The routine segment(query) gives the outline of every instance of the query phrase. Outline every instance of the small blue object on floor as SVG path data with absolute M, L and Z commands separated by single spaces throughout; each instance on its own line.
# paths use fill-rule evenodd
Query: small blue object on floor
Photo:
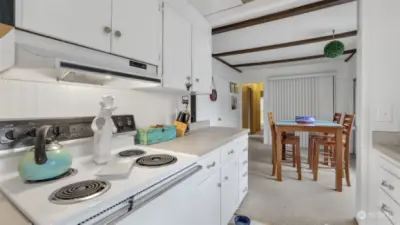
M 235 225 L 250 225 L 251 221 L 249 217 L 245 216 L 236 216 L 234 220 L 235 221 Z

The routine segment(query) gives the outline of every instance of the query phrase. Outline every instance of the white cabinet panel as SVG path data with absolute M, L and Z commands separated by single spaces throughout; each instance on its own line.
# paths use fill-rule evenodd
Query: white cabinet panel
M 193 59 L 193 75 L 192 73 L 193 79 L 193 91 L 200 93 L 211 93 L 212 71 L 212 62 L 211 39 L 211 27 L 205 28 L 194 25 L 193 28 L 193 35 L 192 33 L 193 39 L 192 49 Z
M 213 225 L 219 225 L 221 216 L 221 198 L 220 171 L 218 171 L 198 186 L 197 191 L 199 197 L 198 205 L 197 203 L 196 209 L 198 212 L 196 219 L 191 222 L 191 225 L 204 225 L 208 224 Z
M 28 30 L 56 38 L 108 52 L 110 51 L 110 34 L 105 28 L 111 29 L 111 0 L 28 0 L 22 0 L 21 11 L 22 15 L 17 15 L 21 20 L 17 26 Z
M 191 83 L 191 61 L 192 57 L 191 52 L 191 24 L 184 18 L 177 13 L 167 4 L 164 5 L 164 23 L 163 52 L 163 87 L 172 88 L 180 90 L 186 90 L 186 83 Z
M 156 65 L 159 65 L 161 61 L 162 29 L 162 17 L 161 6 L 159 0 L 113 0 L 112 11 L 112 51 L 113 53 Z
M 233 161 L 226 166 L 222 169 L 221 181 L 222 185 L 221 196 L 221 225 L 225 225 L 228 224 L 235 212 L 238 206 L 239 199 L 238 174 L 238 165 L 237 161 Z

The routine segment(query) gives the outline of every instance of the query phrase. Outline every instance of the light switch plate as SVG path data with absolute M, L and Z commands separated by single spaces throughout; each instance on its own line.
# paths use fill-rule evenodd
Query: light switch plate
M 381 105 L 377 108 L 376 113 L 376 117 L 375 121 L 378 122 L 392 122 L 393 120 L 393 105 Z

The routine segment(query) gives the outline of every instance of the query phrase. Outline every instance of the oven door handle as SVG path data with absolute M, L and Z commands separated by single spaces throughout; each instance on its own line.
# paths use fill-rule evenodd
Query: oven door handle
M 201 170 L 202 170 L 202 165 L 198 165 L 193 168 L 185 172 L 179 176 L 166 183 L 152 191 L 136 200 L 134 200 L 133 205 L 128 205 L 109 216 L 95 223 L 101 225 L 99 224 L 113 225 L 125 218 L 146 205 L 161 195 L 179 184 L 183 182 Z M 125 213 L 121 212 L 125 211 Z

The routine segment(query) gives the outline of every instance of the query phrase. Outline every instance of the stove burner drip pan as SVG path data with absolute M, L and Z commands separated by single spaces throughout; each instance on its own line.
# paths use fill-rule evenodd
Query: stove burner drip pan
M 96 180 L 86 180 L 88 181 L 83 181 L 71 184 L 63 187 L 53 192 L 49 197 L 49 201 L 55 204 L 65 205 L 68 204 L 72 204 L 84 201 L 100 196 L 106 192 L 110 189 L 111 185 L 108 181 Z
M 152 167 L 157 167 L 164 166 L 176 163 L 177 162 L 177 158 L 173 156 L 164 154 L 157 154 L 153 155 L 150 155 L 139 158 L 136 162 L 137 164 L 141 166 Z

